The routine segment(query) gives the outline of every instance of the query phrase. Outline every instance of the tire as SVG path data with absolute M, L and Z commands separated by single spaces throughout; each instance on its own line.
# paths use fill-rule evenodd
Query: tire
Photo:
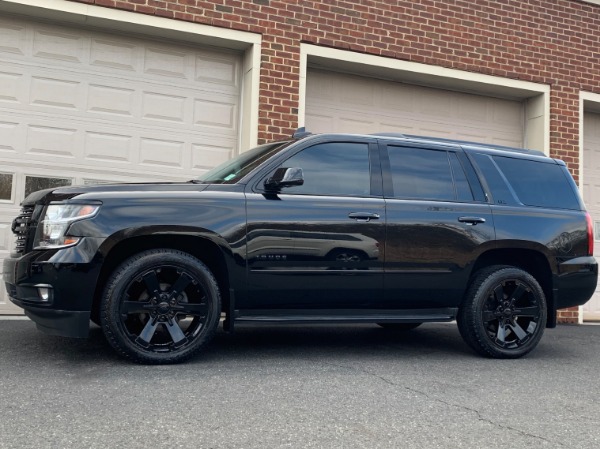
M 221 310 L 221 300 L 218 285 L 210 270 L 198 259 L 186 253 L 170 249 L 155 249 L 140 253 L 129 258 L 114 271 L 108 280 L 101 302 L 101 326 L 108 341 L 119 354 L 135 362 L 151 364 L 167 364 L 185 361 L 200 351 L 213 337 L 218 326 Z
M 350 263 L 357 263 L 368 258 L 365 253 L 361 251 L 350 249 L 338 248 L 329 252 L 326 258 L 333 261 L 337 262 Z
M 418 327 L 424 323 L 392 323 L 380 322 L 382 323 L 377 323 L 377 325 L 385 329 L 387 329 L 397 331 L 409 331 L 414 329 Z
M 479 354 L 493 358 L 518 358 L 524 356 L 536 347 L 540 340 L 546 327 L 547 313 L 546 299 L 543 290 L 535 278 L 528 273 L 518 268 L 510 266 L 492 266 L 476 272 L 457 316 L 458 329 L 466 343 Z

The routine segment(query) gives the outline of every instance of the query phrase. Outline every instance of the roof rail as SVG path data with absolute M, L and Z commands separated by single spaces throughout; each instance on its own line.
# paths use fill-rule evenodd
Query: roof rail
M 312 134 L 311 132 L 307 132 L 305 127 L 300 127 L 294 132 L 292 137 L 295 139 L 299 139 L 300 138 L 305 137 Z
M 403 134 L 395 132 L 380 132 L 376 133 L 372 133 L 371 135 L 376 136 L 387 137 L 391 137 L 402 138 L 407 136 Z

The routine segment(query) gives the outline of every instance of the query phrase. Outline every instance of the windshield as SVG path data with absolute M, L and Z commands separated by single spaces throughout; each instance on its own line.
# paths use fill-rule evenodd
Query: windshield
M 234 184 L 251 171 L 273 155 L 285 148 L 290 142 L 286 141 L 261 145 L 243 153 L 210 170 L 196 179 L 196 182 L 211 184 Z

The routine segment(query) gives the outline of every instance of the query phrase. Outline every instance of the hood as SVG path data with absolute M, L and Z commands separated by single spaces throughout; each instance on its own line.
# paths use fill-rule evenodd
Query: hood
M 70 186 L 46 189 L 38 191 L 32 193 L 23 201 L 22 205 L 26 206 L 38 204 L 47 204 L 53 201 L 62 201 L 72 199 L 82 195 L 92 194 L 97 194 L 101 196 L 104 194 L 144 192 L 174 192 L 178 191 L 191 192 L 199 192 L 205 190 L 210 184 L 200 184 L 189 182 L 179 182 L 177 183 L 130 183 L 90 185 Z

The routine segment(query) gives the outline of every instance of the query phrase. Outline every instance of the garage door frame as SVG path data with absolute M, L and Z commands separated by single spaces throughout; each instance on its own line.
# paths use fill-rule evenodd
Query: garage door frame
M 6 17 L 13 17 L 57 25 L 130 36 L 155 40 L 167 40 L 171 42 L 179 42 L 186 46 L 207 47 L 214 49 L 232 50 L 241 53 L 242 69 L 240 91 L 240 105 L 238 112 L 237 148 L 240 152 L 257 145 L 258 136 L 258 115 L 261 36 L 258 34 L 169 19 L 62 0 L 0 0 L 0 14 Z M 0 304 L 0 315 L 6 313 L 17 314 L 22 312 L 14 308 L 4 308 Z M 12 193 L 10 202 L 14 202 L 18 181 L 13 178 Z M 45 168 L 39 166 L 35 173 L 42 174 Z
M 239 148 L 240 152 L 256 146 L 258 139 L 258 122 L 260 53 L 262 37 L 258 34 L 222 28 L 119 10 L 61 0 L 0 0 L 0 12 L 27 16 L 37 20 L 44 20 L 100 29 L 104 31 L 113 31 L 152 37 L 152 38 L 163 37 L 167 39 L 183 41 L 187 43 L 242 51 L 243 58 L 239 136 Z
M 525 116 L 524 148 L 540 150 L 549 155 L 550 143 L 550 86 L 536 83 L 493 76 L 400 60 L 301 43 L 300 82 L 299 126 L 304 126 L 306 109 L 306 83 L 309 68 L 316 68 L 435 88 L 445 89 L 480 95 L 526 101 Z
M 584 184 L 585 172 L 584 168 L 585 164 L 584 149 L 584 116 L 586 112 L 600 114 L 600 94 L 593 93 L 584 91 L 580 91 L 579 96 L 579 167 L 578 171 L 579 179 L 579 189 L 582 196 L 584 192 Z M 581 325 L 584 319 L 583 306 L 579 306 L 578 321 Z

